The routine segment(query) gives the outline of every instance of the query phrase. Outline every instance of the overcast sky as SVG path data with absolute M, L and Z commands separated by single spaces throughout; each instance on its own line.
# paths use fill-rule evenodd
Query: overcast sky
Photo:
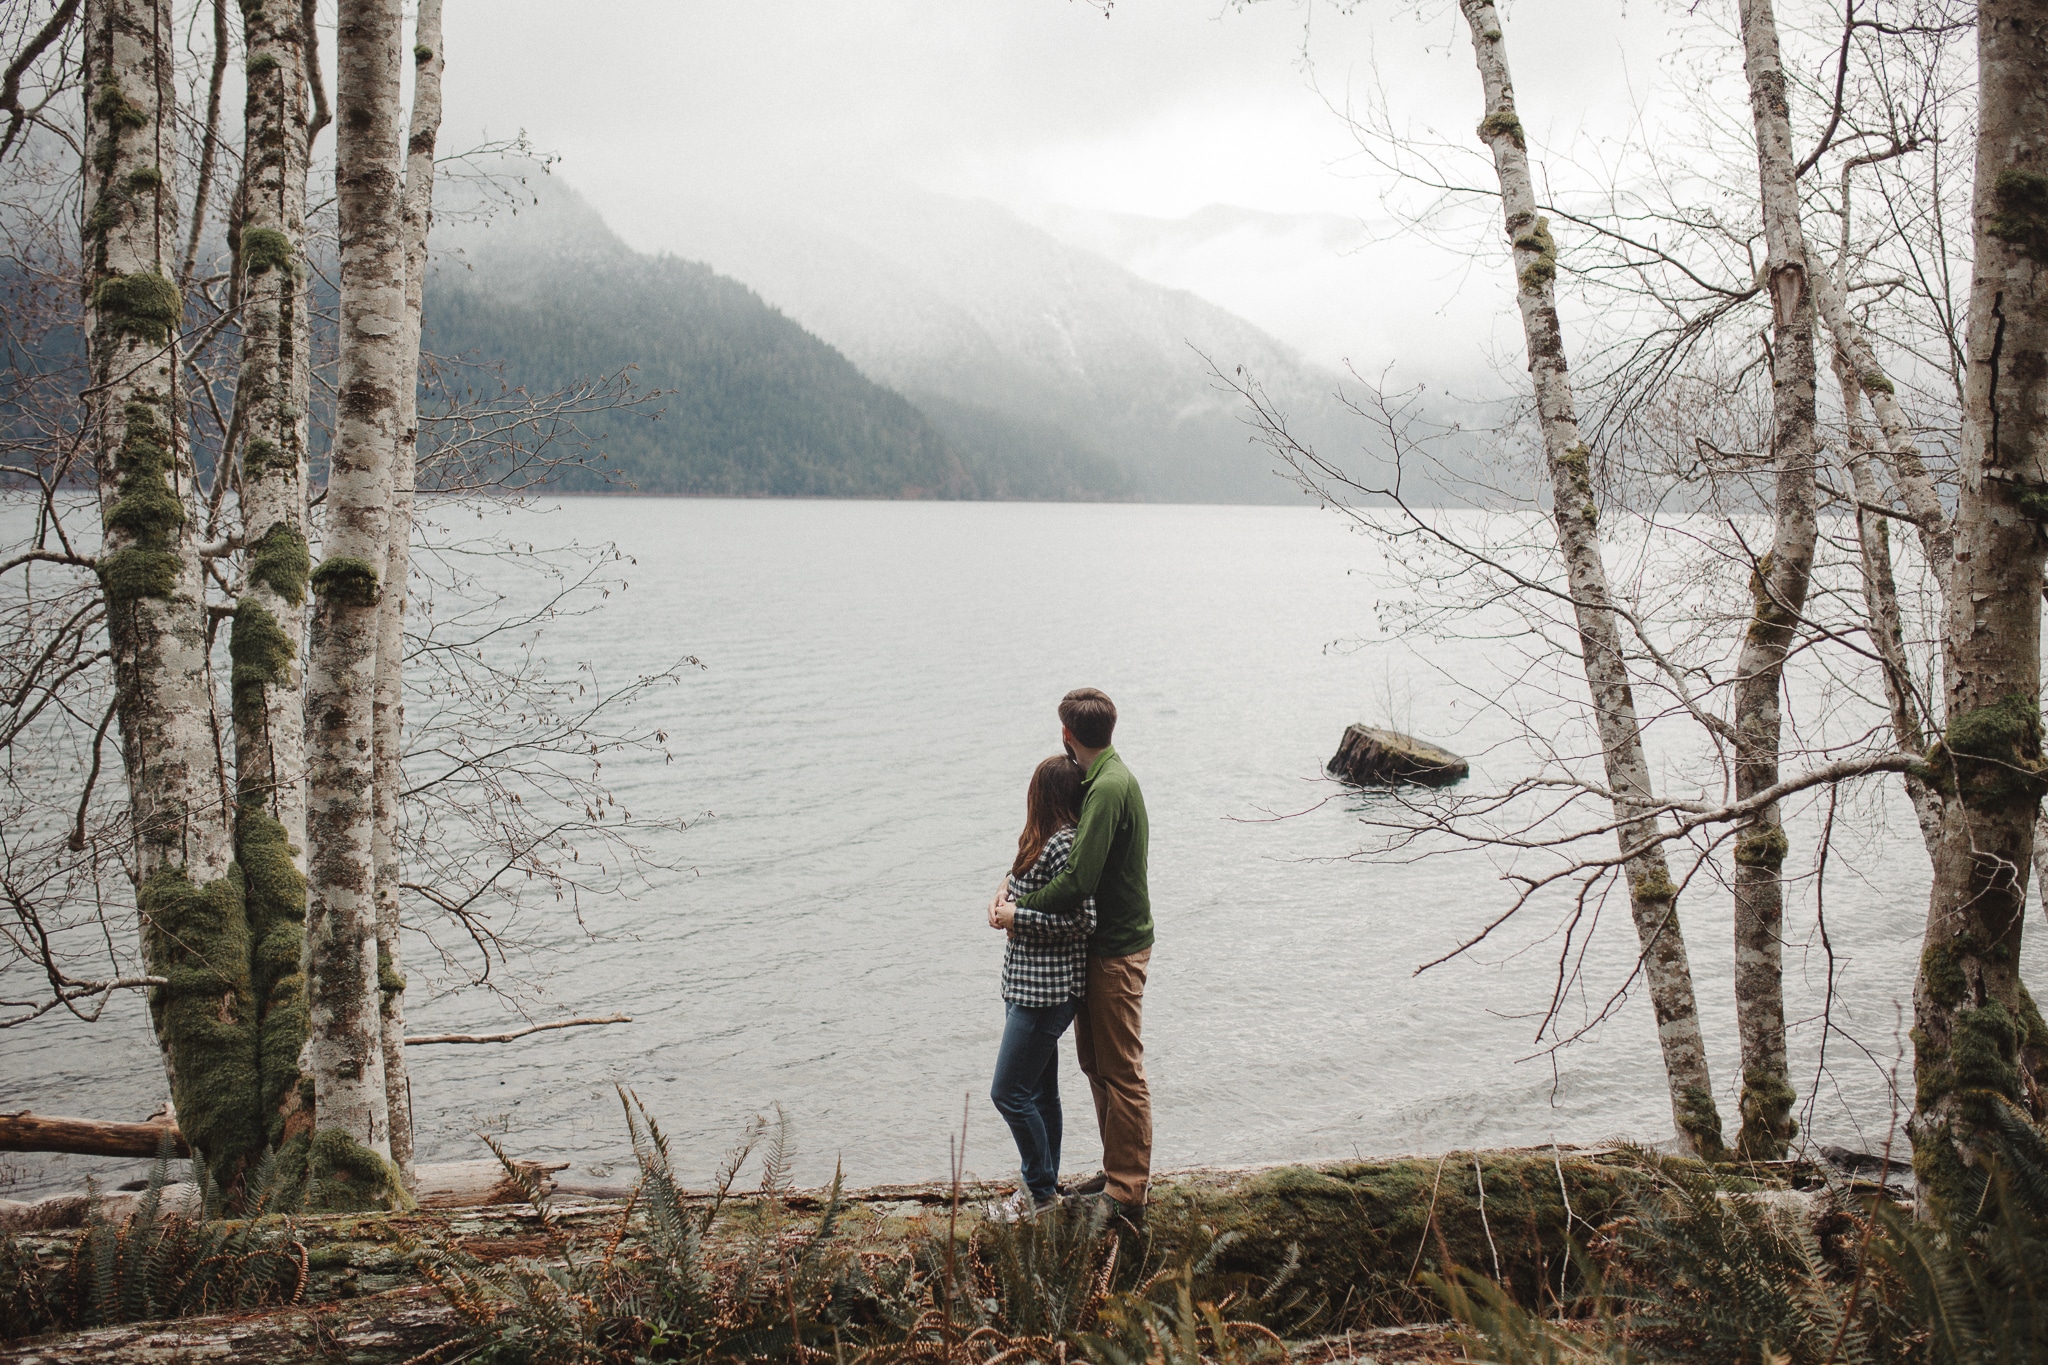
M 1053 204 L 1173 218 L 1217 202 L 1282 213 L 1322 212 L 1376 219 L 1378 189 L 1335 107 L 1382 87 L 1402 116 L 1469 138 L 1482 107 L 1469 47 L 1454 5 L 1429 0 L 1419 10 L 1372 2 L 1355 14 L 1279 0 L 1235 10 L 1224 0 L 1119 0 L 1109 18 L 1084 0 L 497 0 L 447 7 L 449 137 L 526 129 L 540 147 L 562 156 L 559 170 L 636 246 L 660 246 L 660 203 L 679 190 L 713 197 L 764 184 L 793 204 L 823 175 L 895 177 L 938 191 L 992 198 L 1035 217 Z M 1647 0 L 1526 0 L 1509 11 L 1508 35 L 1524 119 L 1543 143 L 1619 126 L 1674 40 L 1667 12 Z M 1335 279 L 1360 263 L 1335 266 L 1324 307 L 1300 268 L 1262 285 L 1262 263 L 1215 254 L 1163 268 L 1173 283 L 1214 297 L 1330 363 L 1342 349 L 1343 315 L 1361 302 Z M 1426 311 L 1458 288 L 1456 263 L 1406 260 L 1400 309 Z

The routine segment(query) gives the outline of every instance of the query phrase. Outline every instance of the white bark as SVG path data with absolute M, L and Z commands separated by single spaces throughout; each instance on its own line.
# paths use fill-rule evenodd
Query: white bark
M 85 9 L 83 54 L 88 95 L 87 218 L 84 235 L 87 348 L 91 388 L 86 398 L 105 535 L 99 563 L 107 592 L 123 757 L 134 813 L 133 875 L 139 887 L 160 871 L 182 867 L 194 883 L 222 877 L 231 858 L 224 794 L 213 746 L 202 571 L 189 514 L 195 476 L 179 413 L 177 336 L 182 312 L 172 279 L 178 235 L 173 17 L 167 0 L 96 0 Z
M 1654 838 L 1653 795 L 1627 672 L 1621 633 L 1605 574 L 1590 473 L 1591 453 L 1580 437 L 1554 292 L 1555 250 L 1546 219 L 1539 217 L 1522 127 L 1517 117 L 1499 13 L 1489 0 L 1461 0 L 1485 93 L 1487 111 L 1479 133 L 1493 153 L 1519 285 L 1517 294 L 1553 489 L 1553 517 L 1567 570 L 1609 789 L 1614 792 L 1620 847 L 1639 847 Z M 1656 1019 L 1677 1136 L 1689 1152 L 1718 1156 L 1722 1137 L 1677 908 L 1677 893 L 1660 845 L 1629 861 L 1630 903 Z
M 1741 0 L 1739 10 L 1759 169 L 1760 196 L 1766 243 L 1766 285 L 1772 305 L 1773 430 L 1770 449 L 1776 476 L 1772 546 L 1753 574 L 1754 609 L 1738 660 L 1734 689 L 1736 795 L 1739 800 L 1777 785 L 1782 731 L 1783 664 L 1804 610 L 1816 544 L 1816 367 L 1806 245 L 1800 217 L 1785 78 L 1771 0 Z M 1737 835 L 1734 872 L 1735 996 L 1742 1065 L 1740 1153 L 1757 1161 L 1783 1158 L 1794 1131 L 1782 985 L 1783 863 L 1789 846 L 1776 805 L 1761 810 Z
M 232 628 L 238 855 L 246 880 L 258 1029 L 257 1073 L 261 1107 L 276 1129 L 266 1136 L 280 1142 L 311 1127 L 312 1114 L 302 1099 L 298 1064 L 303 1045 L 306 810 L 305 697 L 301 654 L 306 632 L 309 522 L 307 437 L 310 388 L 310 275 L 305 263 L 308 144 L 306 63 L 314 50 L 297 14 L 253 0 L 242 0 L 246 49 L 245 162 L 239 249 L 243 336 L 236 392 L 236 421 L 243 434 L 240 489 L 245 551 L 243 592 Z
M 1912 428 L 1896 396 L 1895 387 L 1879 361 L 1863 329 L 1849 311 L 1840 285 L 1818 259 L 1809 260 L 1810 280 L 1816 304 L 1862 393 L 1870 400 L 1883 436 L 1887 464 L 1900 498 L 1918 530 L 1928 566 L 1944 589 L 1954 554 L 1953 529 L 1934 482 L 1921 459 Z
M 106 600 L 123 762 L 132 810 L 132 863 L 146 972 L 167 982 L 150 990 L 152 1020 L 172 1093 L 180 1105 L 211 1082 L 214 1063 L 236 1066 L 247 1058 L 217 1055 L 253 1043 L 253 1002 L 245 963 L 229 958 L 204 992 L 191 989 L 192 968 L 212 961 L 222 946 L 241 941 L 243 908 L 226 876 L 233 853 L 227 793 L 215 746 L 202 565 L 194 539 L 194 471 L 180 416 L 178 337 L 183 311 L 173 277 L 178 240 L 174 18 L 169 0 L 95 0 L 85 8 L 82 47 L 86 97 L 83 250 L 89 387 L 83 399 L 104 527 L 98 566 Z M 229 1120 L 194 1123 L 193 1146 L 219 1170 L 250 1146 L 248 1125 Z
M 1882 676 L 1896 745 L 1902 752 L 1924 754 L 1928 743 L 1920 706 L 1913 694 L 1910 670 L 1903 643 L 1903 622 L 1891 560 L 1887 517 L 1866 509 L 1886 505 L 1874 471 L 1868 428 L 1863 419 L 1857 375 L 1850 360 L 1837 348 L 1834 365 L 1843 398 L 1849 450 L 1848 463 L 1855 498 L 1862 584 L 1868 621 L 1868 635 L 1883 664 Z M 1923 778 L 1908 772 L 1902 778 L 1930 857 L 1938 846 L 1942 798 Z
M 315 574 L 308 700 L 309 972 L 310 1052 L 318 1124 L 387 1159 L 390 1153 L 379 1005 L 373 845 L 373 703 L 377 654 L 377 602 L 385 567 L 393 453 L 399 440 L 399 397 L 405 375 L 404 268 L 398 186 L 401 17 L 399 0 L 343 0 L 339 10 L 337 53 L 337 182 L 341 261 L 340 371 L 322 562 Z
M 310 294 L 304 257 L 307 162 L 306 77 L 297 17 L 281 6 L 243 0 L 248 69 L 245 120 L 247 146 L 241 236 L 243 338 L 235 399 L 244 437 L 240 492 L 245 544 L 252 549 L 244 597 L 267 612 L 294 647 L 281 676 L 261 683 L 246 713 L 238 706 L 236 742 L 237 786 L 241 799 L 268 812 L 284 829 L 301 872 L 304 868 L 305 828 L 303 679 L 297 650 L 306 626 L 304 547 L 307 541 L 307 413 L 310 383 Z
M 1930 757 L 1947 796 L 1914 1008 L 1916 1106 L 1912 1130 L 1923 1203 L 1964 1212 L 1975 1195 L 1967 1168 L 1983 1164 L 2002 1097 L 2041 1118 L 2048 1070 L 2048 1032 L 2020 974 L 2026 886 L 2041 795 L 2048 787 L 2039 716 L 2041 599 L 2048 518 L 2048 51 L 2041 43 L 2041 0 L 1981 0 L 1977 19 L 1979 108 L 1973 207 L 1974 261 L 1968 327 L 1959 495 L 1944 635 L 1948 680 L 1946 737 Z
M 403 644 L 418 441 L 418 365 L 428 237 L 431 228 L 435 146 L 441 117 L 441 80 L 444 67 L 441 0 L 420 0 L 415 28 L 415 94 L 407 143 L 401 230 L 405 271 L 405 374 L 400 380 L 398 421 L 384 591 L 379 606 L 378 664 L 374 705 L 375 755 L 375 837 L 377 928 L 382 969 L 382 1039 L 393 1158 L 409 1176 L 413 1153 L 410 1090 L 405 1054 L 404 983 L 400 930 L 401 866 L 396 835 L 399 799 L 402 788 Z

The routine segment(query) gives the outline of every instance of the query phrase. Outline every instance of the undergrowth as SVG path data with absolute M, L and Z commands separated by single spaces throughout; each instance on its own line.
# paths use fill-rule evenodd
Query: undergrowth
M 1258 1284 L 1230 1283 L 1213 1273 L 1214 1256 L 1175 1267 L 1145 1267 L 1141 1250 L 1106 1230 L 1106 1207 L 1062 1209 L 1021 1224 L 961 1226 L 958 1188 L 942 1223 L 907 1244 L 849 1228 L 837 1174 L 816 1218 L 794 1216 L 789 1174 L 795 1146 L 787 1116 L 756 1121 L 727 1157 L 708 1197 L 687 1194 L 675 1175 L 667 1139 L 636 1097 L 620 1091 L 640 1178 L 628 1205 L 599 1233 L 578 1232 L 556 1214 L 546 1190 L 493 1143 L 491 1149 L 533 1202 L 545 1236 L 547 1256 L 487 1264 L 448 1244 L 426 1258 L 422 1268 L 468 1327 L 475 1360 L 524 1365 L 613 1365 L 681 1361 L 833 1362 L 837 1365 L 939 1360 L 1001 1365 L 1024 1360 L 1096 1360 L 1121 1365 L 1191 1365 L 1200 1360 L 1240 1365 L 1286 1357 L 1280 1337 L 1255 1318 L 1288 1307 L 1289 1269 Z M 760 1154 L 759 1192 L 742 1204 L 732 1197 L 740 1172 Z
M 1538 1312 L 1469 1268 L 1425 1278 L 1462 1329 L 1469 1359 L 1501 1365 L 1619 1365 L 1670 1361 L 1701 1365 L 2037 1365 L 2048 1362 L 2048 1138 L 2035 1126 L 2013 1117 L 1976 1167 L 1977 1197 L 1965 1215 L 1918 1221 L 1885 1191 L 1829 1190 L 1814 1208 L 1795 1205 L 1726 1171 L 1637 1152 L 1633 1162 L 1647 1179 L 1627 1211 L 1580 1252 L 1582 1292 Z
M 21 1238 L 0 1238 L 0 1340 L 141 1321 L 297 1304 L 304 1295 L 310 1266 L 307 1250 L 286 1216 L 295 1200 L 268 1160 L 253 1173 L 245 1202 L 249 1218 L 220 1219 L 221 1199 L 201 1163 L 192 1162 L 196 1207 L 172 1207 L 167 1199 L 173 1155 L 166 1140 L 132 1216 L 119 1220 L 108 1216 L 96 1186 L 90 1186 L 86 1224 L 66 1256 L 56 1264 L 41 1263 Z

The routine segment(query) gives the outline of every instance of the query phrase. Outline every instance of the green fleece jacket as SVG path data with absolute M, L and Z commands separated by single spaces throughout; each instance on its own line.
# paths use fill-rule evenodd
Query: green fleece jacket
M 1113 748 L 1106 748 L 1093 762 L 1083 779 L 1084 797 L 1077 830 L 1066 868 L 1045 886 L 1018 899 L 1027 909 L 1066 914 L 1092 894 L 1096 904 L 1097 926 L 1088 944 L 1092 957 L 1124 956 L 1151 948 L 1154 938 L 1147 883 L 1148 818 L 1139 785 Z

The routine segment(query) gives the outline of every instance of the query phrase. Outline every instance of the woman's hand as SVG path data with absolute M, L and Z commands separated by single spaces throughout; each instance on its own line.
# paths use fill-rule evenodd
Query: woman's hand
M 1006 932 L 1012 929 L 1015 921 L 1016 903 L 1005 898 L 992 904 L 989 911 L 989 920 L 991 927 Z

